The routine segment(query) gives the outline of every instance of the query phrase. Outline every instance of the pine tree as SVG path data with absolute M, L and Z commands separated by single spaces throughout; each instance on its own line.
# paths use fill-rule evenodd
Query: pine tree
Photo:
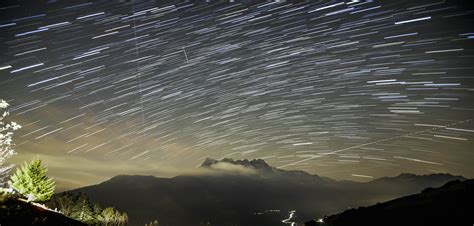
M 44 202 L 50 200 L 54 192 L 55 188 L 55 184 L 54 180 L 46 175 L 47 171 L 47 168 L 41 165 L 41 160 L 35 159 L 29 164 L 25 163 L 21 168 L 17 168 L 16 172 L 11 178 L 9 182 L 10 187 L 14 189 L 14 190 L 28 198 L 29 202 L 30 201 Z

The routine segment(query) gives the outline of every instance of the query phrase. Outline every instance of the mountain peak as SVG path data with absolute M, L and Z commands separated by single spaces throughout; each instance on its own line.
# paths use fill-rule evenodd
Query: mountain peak
M 207 168 L 214 164 L 215 164 L 219 161 L 208 157 L 207 157 L 203 163 L 202 162 L 201 167 L 203 167 Z
M 206 158 L 204 162 L 200 165 L 205 168 L 211 168 L 211 166 L 220 163 L 227 163 L 235 165 L 240 165 L 246 167 L 251 167 L 257 169 L 272 169 L 272 167 L 266 163 L 263 159 L 256 159 L 250 160 L 246 159 L 240 160 L 235 160 L 231 158 L 225 158 L 221 160 L 217 160 L 210 158 Z

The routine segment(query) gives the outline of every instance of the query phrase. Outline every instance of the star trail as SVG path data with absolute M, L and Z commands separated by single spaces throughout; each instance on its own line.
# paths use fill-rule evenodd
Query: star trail
M 421 173 L 446 172 L 473 177 L 474 101 L 474 27 L 474 7 L 462 0 L 430 1 L 259 1 L 49 1 L 6 1 L 0 9 L 0 97 L 10 102 L 10 115 L 23 126 L 15 138 L 18 162 L 30 155 L 41 155 L 52 167 L 51 174 L 60 177 L 60 172 L 88 170 L 92 167 L 111 165 L 111 174 L 119 174 L 112 166 L 118 162 L 124 163 L 131 172 L 151 171 L 150 166 L 191 169 L 200 164 L 205 158 L 264 159 L 271 165 L 285 169 L 296 169 L 338 179 L 364 180 L 407 172 Z M 65 158 L 71 161 L 60 165 L 52 159 Z M 73 167 L 77 159 L 91 163 Z M 75 181 L 75 185 L 87 182 Z

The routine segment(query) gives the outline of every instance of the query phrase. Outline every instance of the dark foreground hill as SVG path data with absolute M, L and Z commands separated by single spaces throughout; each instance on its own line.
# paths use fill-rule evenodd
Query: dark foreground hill
M 450 225 L 463 226 L 463 225 L 470 226 L 474 224 L 474 210 L 473 206 L 474 200 L 474 180 L 466 180 L 464 181 L 452 181 L 439 188 L 430 188 L 424 189 L 421 193 L 404 197 L 367 207 L 362 207 L 345 211 L 342 213 L 323 218 L 323 223 L 319 223 L 314 220 L 305 224 L 307 226 L 339 226 L 354 225 L 377 226 L 381 225 L 388 226 L 411 225 L 422 226 Z
M 69 218 L 59 213 L 54 212 L 34 205 L 30 203 L 23 202 L 15 198 L 3 198 L 0 201 L 0 226 L 54 226 L 56 225 L 61 226 L 86 226 L 85 224 Z
M 427 186 L 440 186 L 449 181 L 464 178 L 445 174 L 440 174 L 421 176 L 406 174 L 393 178 L 385 178 L 367 183 L 360 183 L 349 181 L 337 181 L 300 171 L 285 171 L 269 166 L 262 160 L 238 160 L 226 159 L 219 161 L 208 159 L 201 166 L 214 173 L 197 176 L 179 176 L 172 178 L 158 178 L 150 176 L 117 176 L 100 184 L 78 189 L 70 192 L 84 192 L 93 200 L 97 201 L 106 206 L 114 206 L 128 213 L 130 225 L 143 225 L 151 220 L 158 219 L 161 226 L 210 224 L 219 226 L 236 225 L 285 225 L 280 221 L 286 219 L 289 211 L 296 210 L 295 217 L 291 220 L 301 223 L 316 216 L 323 216 L 343 211 L 351 207 L 365 205 L 370 205 L 380 202 L 419 192 Z

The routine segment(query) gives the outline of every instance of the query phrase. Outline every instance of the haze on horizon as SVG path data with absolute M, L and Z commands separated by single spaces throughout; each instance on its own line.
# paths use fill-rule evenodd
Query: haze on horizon
M 10 1 L 0 8 L 0 97 L 10 103 L 10 117 L 24 126 L 14 136 L 18 154 L 10 161 L 18 165 L 39 155 L 62 190 L 98 183 L 118 174 L 140 174 L 167 177 L 198 172 L 197 168 L 206 158 L 263 159 L 271 165 L 286 170 L 302 170 L 334 179 L 366 181 L 375 178 L 406 173 L 427 174 L 441 172 L 473 178 L 474 142 L 474 109 L 473 50 L 474 34 L 470 25 L 474 24 L 468 1 L 448 1 L 437 3 L 429 1 L 335 1 L 330 4 L 318 2 L 188 2 L 118 1 L 36 1 L 22 2 Z

